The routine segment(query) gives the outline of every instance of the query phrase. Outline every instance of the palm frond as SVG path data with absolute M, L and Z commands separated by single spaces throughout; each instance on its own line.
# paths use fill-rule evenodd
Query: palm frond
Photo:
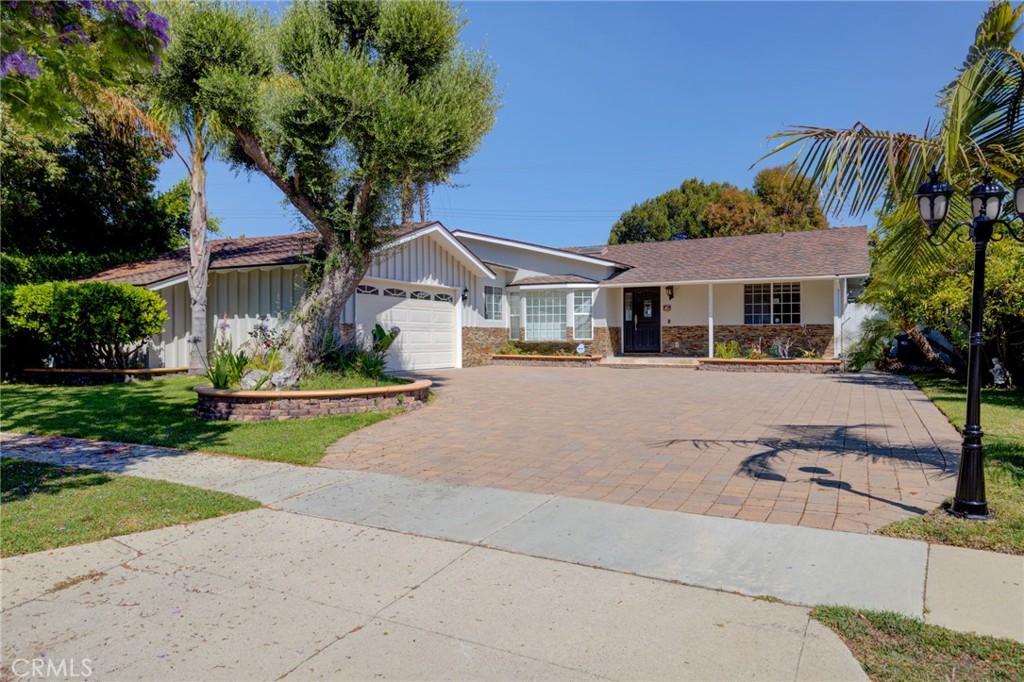
M 899 196 L 904 188 L 912 185 L 912 179 L 920 178 L 931 164 L 940 162 L 942 151 L 939 141 L 906 133 L 873 130 L 859 121 L 847 130 L 809 126 L 792 126 L 770 137 L 783 141 L 754 164 L 800 144 L 795 164 L 799 172 L 821 188 L 824 209 L 828 213 L 847 211 L 854 215 L 863 215 L 888 195 Z

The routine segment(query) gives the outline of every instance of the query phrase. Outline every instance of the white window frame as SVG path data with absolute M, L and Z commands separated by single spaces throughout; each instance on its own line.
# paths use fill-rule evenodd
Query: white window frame
M 801 282 L 759 283 L 744 283 L 743 298 L 743 315 L 744 325 L 754 326 L 777 325 L 799 326 L 803 324 L 802 319 L 802 293 Z M 750 287 L 768 287 L 769 320 L 765 322 L 748 322 L 747 309 L 747 300 Z M 791 317 L 790 321 L 781 321 L 786 314 Z M 787 295 L 792 298 L 788 301 L 783 301 L 783 297 Z M 785 306 L 789 306 L 788 312 L 784 312 Z M 792 312 L 795 306 L 797 312 Z
M 488 321 L 503 321 L 504 317 L 504 313 L 503 296 L 504 292 L 502 287 L 484 285 L 484 292 L 483 302 L 484 314 L 484 319 Z M 497 311 L 493 310 L 496 305 Z
M 563 289 L 541 289 L 524 291 L 523 296 L 525 303 L 525 318 L 524 331 L 525 341 L 567 341 L 567 317 L 569 306 L 567 291 Z M 533 314 L 535 318 L 541 316 L 554 319 L 548 319 L 543 322 L 534 321 L 534 325 L 543 325 L 547 333 L 557 333 L 556 338 L 549 338 L 546 333 L 544 339 L 530 334 L 531 320 L 531 301 L 541 301 L 543 305 L 540 310 L 535 309 Z M 535 326 L 534 333 L 538 331 Z
M 513 290 L 508 292 L 509 302 L 509 339 L 516 341 L 520 340 L 520 329 L 524 327 L 523 320 L 523 297 L 521 293 Z
M 594 336 L 594 324 L 593 311 L 596 295 L 595 289 L 578 289 L 573 291 L 572 317 L 573 337 L 574 340 L 593 340 Z M 590 331 L 588 335 L 584 336 L 579 334 L 578 330 L 579 328 L 577 320 L 581 318 L 588 318 Z M 585 311 L 580 312 L 581 304 L 580 299 L 582 294 L 590 298 Z

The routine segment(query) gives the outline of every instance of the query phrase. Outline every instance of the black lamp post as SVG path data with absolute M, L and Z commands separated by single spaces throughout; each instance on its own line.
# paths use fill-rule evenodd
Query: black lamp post
M 921 186 L 916 194 L 920 216 L 929 228 L 929 240 L 936 244 L 943 244 L 962 227 L 969 227 L 968 237 L 962 241 L 973 241 L 975 248 L 968 375 L 967 407 L 958 480 L 951 513 L 970 519 L 987 520 L 989 513 L 985 492 L 982 439 L 983 434 L 980 424 L 980 398 L 982 367 L 984 288 L 987 245 L 991 241 L 998 241 L 1008 234 L 1016 240 L 1024 242 L 1024 236 L 1018 234 L 1011 223 L 999 219 L 1006 190 L 987 172 L 980 184 L 969 193 L 973 221 L 954 224 L 943 238 L 938 232 L 947 214 L 953 189 L 950 185 L 940 181 L 938 171 L 933 167 L 928 181 Z M 1024 220 L 1024 174 L 1014 184 L 1014 210 Z M 996 226 L 1002 226 L 1004 233 L 996 233 Z

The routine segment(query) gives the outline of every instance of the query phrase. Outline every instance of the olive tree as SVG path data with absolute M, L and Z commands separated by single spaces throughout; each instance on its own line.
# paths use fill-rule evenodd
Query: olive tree
M 227 151 L 240 168 L 266 175 L 320 236 L 315 262 L 307 271 L 305 294 L 291 317 L 285 337 L 291 364 L 303 367 L 317 364 L 324 352 L 340 340 L 339 324 L 343 307 L 372 262 L 375 250 L 390 239 L 403 184 L 416 180 L 441 178 L 455 172 L 493 126 L 499 101 L 495 85 L 495 69 L 484 54 L 461 49 L 458 40 L 463 21 L 458 10 L 446 3 L 435 0 L 411 2 L 297 2 L 290 6 L 271 33 L 276 54 L 258 70 L 246 66 L 264 55 L 255 47 L 243 63 L 211 55 L 208 75 L 201 79 L 204 105 L 234 137 Z

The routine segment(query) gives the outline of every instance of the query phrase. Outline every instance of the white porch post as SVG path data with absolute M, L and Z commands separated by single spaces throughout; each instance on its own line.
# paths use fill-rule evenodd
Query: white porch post
M 713 284 L 709 283 L 708 286 L 708 358 L 714 358 L 714 295 Z
M 834 278 L 833 297 L 834 306 L 833 321 L 833 357 L 838 358 L 842 352 L 842 341 L 841 337 L 842 331 L 842 305 L 843 301 L 840 277 Z

